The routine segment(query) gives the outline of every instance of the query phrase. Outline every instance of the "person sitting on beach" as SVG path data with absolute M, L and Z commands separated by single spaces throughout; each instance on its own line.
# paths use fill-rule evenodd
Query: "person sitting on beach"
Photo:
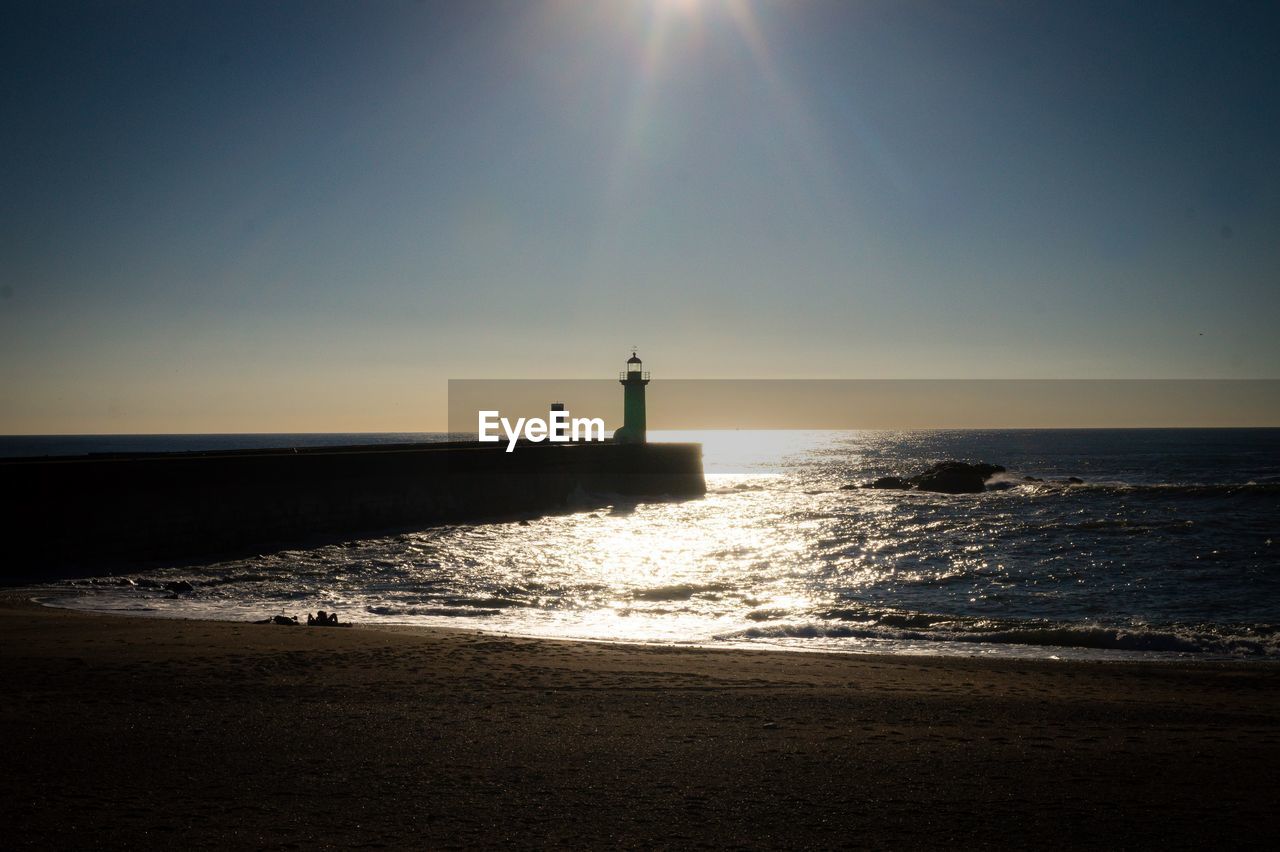
M 308 614 L 308 618 L 307 622 L 308 626 L 338 626 L 338 618 L 336 613 L 327 613 L 323 610 L 319 610 L 315 616 Z

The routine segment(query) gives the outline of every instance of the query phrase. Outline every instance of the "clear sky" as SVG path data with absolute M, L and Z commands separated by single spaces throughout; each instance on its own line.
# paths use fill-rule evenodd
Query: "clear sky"
M 1280 362 L 1280 4 L 1257 2 L 826 2 L 822 0 L 547 0 L 440 2 L 77 2 L 9 0 L 0 10 L 0 432 L 334 431 L 443 429 L 447 378 L 610 377 L 636 344 L 657 378 L 1279 378 Z

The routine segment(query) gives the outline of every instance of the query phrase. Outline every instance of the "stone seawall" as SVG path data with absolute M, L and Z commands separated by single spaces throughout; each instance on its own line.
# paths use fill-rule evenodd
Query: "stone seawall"
M 0 460 L 4 507 L 0 525 L 9 554 L 0 581 L 12 583 L 62 576 L 87 576 L 125 569 L 132 563 L 227 557 L 374 533 L 551 513 L 649 497 L 696 497 L 705 493 L 700 444 L 522 444 L 511 454 L 496 446 L 470 443 L 291 449 L 216 453 L 117 455 Z

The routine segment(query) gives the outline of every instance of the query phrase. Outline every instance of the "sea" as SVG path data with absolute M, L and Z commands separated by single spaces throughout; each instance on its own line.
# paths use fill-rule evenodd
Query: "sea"
M 155 617 L 254 620 L 326 609 L 353 623 L 462 626 L 502 634 L 637 643 L 821 651 L 1077 659 L 1233 660 L 1262 663 L 1280 661 L 1280 429 L 650 432 L 650 441 L 701 441 L 709 491 L 702 499 L 633 501 L 612 494 L 562 514 L 504 522 L 435 527 L 193 566 L 145 566 L 111 577 L 67 581 L 42 587 L 34 594 L 49 605 Z M 366 434 L 0 437 L 2 456 L 426 442 L 455 436 L 430 433 Z M 986 493 L 958 495 L 850 488 L 884 475 L 910 475 L 948 459 L 1005 465 Z M 172 592 L 168 583 L 189 583 L 191 591 Z

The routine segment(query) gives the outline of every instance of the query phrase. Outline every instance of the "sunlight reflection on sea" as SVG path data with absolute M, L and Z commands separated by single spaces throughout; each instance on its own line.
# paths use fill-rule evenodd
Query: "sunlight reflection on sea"
M 1277 659 L 1280 586 L 1271 547 L 1280 495 L 1272 483 L 1279 432 L 1259 429 L 1248 441 L 1203 430 L 1172 430 L 1140 440 L 1123 432 L 749 432 L 657 433 L 652 439 L 703 442 L 708 490 L 703 500 L 630 502 L 616 497 L 611 506 L 515 522 L 453 526 L 188 568 L 171 568 L 75 586 L 82 593 L 63 605 L 168 616 L 244 619 L 319 609 L 337 610 L 352 621 L 460 625 L 517 634 L 624 641 L 770 645 L 796 649 L 1011 654 L 1036 656 L 1145 655 Z M 1019 476 L 1017 487 L 972 496 L 845 488 L 879 475 L 910 472 L 945 457 L 1001 462 Z M 1083 486 L 1022 482 L 1020 476 L 1088 478 Z M 160 586 L 181 579 L 194 591 L 173 595 Z

